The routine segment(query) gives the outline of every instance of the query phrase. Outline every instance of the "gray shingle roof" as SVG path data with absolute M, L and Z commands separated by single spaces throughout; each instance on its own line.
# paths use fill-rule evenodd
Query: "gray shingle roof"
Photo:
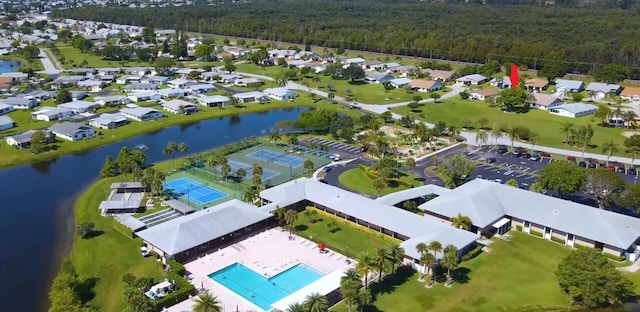
M 586 87 L 586 91 L 602 92 L 607 93 L 613 92 L 617 92 L 622 88 L 618 85 L 614 84 L 601 83 L 597 82 L 592 82 Z
M 126 214 L 122 214 L 114 217 L 117 221 L 133 231 L 135 231 L 143 228 L 147 226 L 145 223 L 130 215 Z
M 200 245 L 248 226 L 268 219 L 273 216 L 270 213 L 262 211 L 248 204 L 235 199 L 185 216 L 171 220 L 140 232 L 138 234 L 143 240 L 169 254 L 174 255 Z
M 66 135 L 70 136 L 74 135 L 80 131 L 88 129 L 91 129 L 91 127 L 82 124 L 70 122 L 61 122 L 63 123 L 58 123 L 53 125 L 49 127 L 49 130 Z
M 555 82 L 556 88 L 565 88 L 571 90 L 580 90 L 582 87 L 584 83 L 581 81 L 562 79 L 556 79 Z
M 604 210 L 591 207 L 565 200 L 481 179 L 476 179 L 457 188 L 451 192 L 421 205 L 420 209 L 431 211 L 447 217 L 455 216 L 459 212 L 470 217 L 474 225 L 488 224 L 490 218 L 497 219 L 502 215 L 506 215 L 538 224 L 623 249 L 628 249 L 640 236 L 640 219 Z

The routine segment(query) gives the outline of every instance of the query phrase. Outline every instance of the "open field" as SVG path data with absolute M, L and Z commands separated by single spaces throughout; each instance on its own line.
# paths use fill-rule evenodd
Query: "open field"
M 554 272 L 558 264 L 571 250 L 567 247 L 518 232 L 511 232 L 513 237 L 510 242 L 496 238 L 490 246 L 491 251 L 461 264 L 454 274 L 456 281 L 451 288 L 446 288 L 440 283 L 429 289 L 424 288 L 425 283 L 418 282 L 416 273 L 404 279 L 397 285 L 374 286 L 373 289 L 385 289 L 376 293 L 373 307 L 364 310 L 365 312 L 378 311 L 540 311 L 546 308 L 559 308 L 568 309 L 568 297 L 558 286 Z M 346 312 L 347 307 L 340 303 L 333 311 Z
M 374 195 L 378 195 L 378 191 L 373 188 L 373 181 L 364 171 L 359 168 L 354 168 L 344 172 L 338 177 L 340 184 L 346 188 L 359 193 Z M 380 195 L 383 195 L 422 185 L 422 182 L 418 181 L 416 176 L 412 174 L 407 176 L 406 174 L 397 179 L 393 179 L 387 180 L 387 185 L 384 189 L 380 191 Z
M 89 139 L 74 142 L 63 140 L 54 144 L 51 151 L 33 155 L 28 149 L 18 150 L 6 144 L 0 144 L 0 152 L 3 156 L 0 160 L 0 168 L 52 159 L 63 155 L 82 151 L 125 139 L 137 135 L 155 131 L 171 126 L 226 116 L 265 111 L 273 109 L 298 107 L 303 106 L 335 110 L 345 114 L 359 114 L 359 111 L 344 109 L 336 105 L 327 105 L 323 102 L 313 103 L 307 100 L 298 100 L 294 102 L 288 102 L 272 100 L 269 104 L 250 103 L 243 107 L 208 108 L 202 107 L 200 112 L 188 115 L 176 115 L 166 112 L 166 117 L 154 121 L 142 122 L 132 121 L 126 126 L 110 130 L 100 129 L 96 132 L 103 134 Z M 14 114 L 18 116 L 15 120 L 20 127 L 20 121 L 29 123 L 28 129 L 45 128 L 51 123 L 30 120 L 29 112 L 14 112 L 7 115 L 13 118 Z M 15 134 L 15 132 L 4 132 L 0 135 L 8 135 Z
M 133 61 L 126 61 L 122 62 L 114 61 L 109 61 L 101 59 L 101 57 L 91 54 L 83 53 L 73 47 L 69 44 L 61 43 L 56 43 L 56 46 L 65 58 L 64 68 L 83 67 L 91 67 L 95 68 L 106 67 L 119 67 L 124 66 L 131 67 L 140 66 L 145 67 L 151 65 L 147 62 Z M 87 65 L 80 65 L 86 60 Z
M 543 110 L 533 109 L 526 113 L 516 114 L 507 114 L 496 108 L 491 108 L 483 101 L 462 100 L 459 96 L 455 97 L 435 103 L 429 103 L 419 108 L 421 112 L 417 113 L 411 112 L 409 108 L 405 106 L 391 109 L 393 112 L 403 115 L 408 115 L 418 119 L 433 123 L 442 121 L 449 125 L 453 125 L 459 127 L 463 127 L 463 121 L 468 120 L 477 126 L 478 118 L 483 117 L 489 120 L 488 127 L 494 127 L 499 124 L 503 124 L 509 127 L 518 126 L 523 126 L 538 134 L 536 145 L 541 145 L 568 149 L 581 150 L 564 144 L 565 135 L 560 129 L 562 124 L 569 122 L 573 123 L 575 128 L 585 125 L 591 125 L 594 130 L 594 135 L 590 146 L 585 151 L 601 154 L 602 145 L 606 142 L 614 142 L 620 147 L 617 155 L 625 156 L 622 144 L 625 138 L 621 133 L 627 130 L 616 128 L 609 128 L 598 126 L 599 121 L 588 116 L 579 118 L 570 118 L 553 115 Z

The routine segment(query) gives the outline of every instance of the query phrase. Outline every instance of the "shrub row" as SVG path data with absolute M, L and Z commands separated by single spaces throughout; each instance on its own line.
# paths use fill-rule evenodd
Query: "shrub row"
M 170 293 L 166 296 L 157 300 L 153 301 L 155 306 L 155 311 L 161 311 L 165 308 L 172 306 L 178 303 L 188 299 L 190 296 L 195 294 L 195 287 L 191 283 L 175 272 L 170 271 L 166 274 L 169 280 L 175 283 L 176 290 Z
M 461 259 L 463 261 L 468 261 L 476 257 L 482 253 L 482 250 L 483 246 L 478 245 L 471 251 L 463 255 Z
M 366 234 L 377 237 L 395 244 L 402 243 L 399 239 L 394 238 L 383 233 L 381 233 L 366 227 L 352 222 L 336 216 L 316 208 L 310 206 L 306 209 L 315 209 L 320 215 L 325 216 L 330 219 L 340 224 L 343 224 L 360 231 Z
M 516 225 L 516 230 L 522 232 L 523 229 L 521 225 Z
M 180 276 L 184 276 L 186 271 L 185 267 L 181 264 L 175 260 L 171 260 L 168 262 L 169 268 L 170 266 L 170 271 L 175 273 Z
M 540 232 L 535 230 L 530 230 L 529 234 L 539 237 L 543 237 L 543 233 Z
M 618 256 L 603 252 L 603 255 L 609 259 L 616 261 L 621 262 L 626 260 L 626 257 L 624 255 Z M 595 249 L 595 248 L 582 245 L 578 244 L 574 244 L 574 246 L 573 247 L 577 249 Z

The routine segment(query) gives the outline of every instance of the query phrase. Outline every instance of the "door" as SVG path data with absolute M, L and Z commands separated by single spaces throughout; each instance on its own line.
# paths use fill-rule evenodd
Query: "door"
M 574 245 L 575 238 L 573 234 L 568 234 L 567 236 L 566 245 L 573 247 Z
M 524 221 L 524 232 L 529 233 L 530 231 L 530 222 L 526 221 Z
M 551 238 L 551 234 L 552 234 L 551 228 L 549 228 L 545 227 L 544 237 L 545 239 L 549 239 Z

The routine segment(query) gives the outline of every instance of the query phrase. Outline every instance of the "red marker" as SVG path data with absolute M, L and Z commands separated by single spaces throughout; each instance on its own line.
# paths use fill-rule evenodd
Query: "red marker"
M 518 67 L 516 64 L 512 64 L 511 67 L 511 74 L 509 77 L 511 83 L 511 87 L 515 89 L 517 85 L 519 80 L 518 71 Z

